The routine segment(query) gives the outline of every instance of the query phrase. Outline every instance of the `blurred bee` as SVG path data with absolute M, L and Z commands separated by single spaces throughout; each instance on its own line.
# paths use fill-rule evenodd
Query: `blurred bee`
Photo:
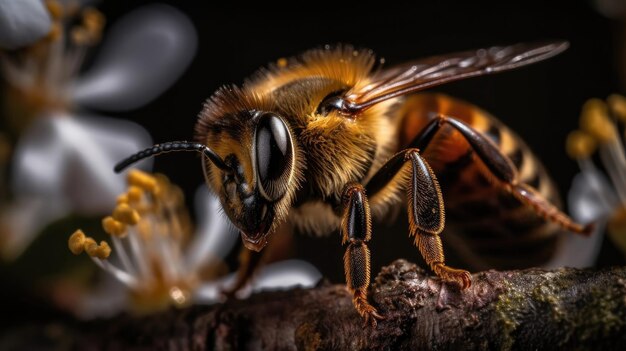
M 445 265 L 440 233 L 444 230 L 444 211 L 448 216 L 448 226 L 455 229 L 450 242 L 463 252 L 478 258 L 488 266 L 510 267 L 534 264 L 547 259 L 554 248 L 560 228 L 579 233 L 588 233 L 591 229 L 575 223 L 552 204 L 558 201 L 555 188 L 543 168 L 519 137 L 488 113 L 470 104 L 439 94 L 409 94 L 450 81 L 509 70 L 549 58 L 567 49 L 566 42 L 495 47 L 428 58 L 386 69 L 376 68 L 373 52 L 344 46 L 311 50 L 296 58 L 279 60 L 277 64 L 261 70 L 240 87 L 228 86 L 219 89 L 205 104 L 195 128 L 197 142 L 171 142 L 160 144 L 133 155 L 116 166 L 118 172 L 142 158 L 174 151 L 196 151 L 202 153 L 204 172 L 209 187 L 219 196 L 225 213 L 239 230 L 246 248 L 256 252 L 262 250 L 280 225 L 289 221 L 307 231 L 322 235 L 341 227 L 343 245 L 347 244 L 344 261 L 347 284 L 357 312 L 373 323 L 382 316 L 367 301 L 367 291 L 370 281 L 370 254 L 367 244 L 371 237 L 371 218 L 383 217 L 402 202 L 407 204 L 410 236 L 433 272 L 446 281 L 456 282 L 464 289 L 472 284 L 469 272 Z M 238 288 L 250 277 L 260 256 L 249 252 L 240 270 Z

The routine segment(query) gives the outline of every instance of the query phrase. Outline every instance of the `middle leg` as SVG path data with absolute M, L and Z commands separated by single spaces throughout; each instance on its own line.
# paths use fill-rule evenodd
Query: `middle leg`
M 370 305 L 367 299 L 370 280 L 370 252 L 366 243 L 371 239 L 371 218 L 369 205 L 363 186 L 356 183 L 346 185 L 342 198 L 343 215 L 341 228 L 342 234 L 342 245 L 348 244 L 344 257 L 344 267 L 346 278 L 347 287 L 353 296 L 353 304 L 359 314 L 365 318 L 367 322 L 376 325 L 376 320 L 383 318 L 374 307 Z

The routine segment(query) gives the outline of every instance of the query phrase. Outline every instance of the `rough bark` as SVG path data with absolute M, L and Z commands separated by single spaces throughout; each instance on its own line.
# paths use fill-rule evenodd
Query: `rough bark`
M 233 300 L 220 305 L 204 307 L 198 306 L 140 318 L 121 316 L 114 319 L 75 325 L 63 334 L 81 335 L 71 343 L 79 349 L 167 349 L 194 350 L 217 349 L 325 350 L 330 349 L 371 350 L 481 349 L 617 349 L 626 346 L 626 269 L 581 270 L 567 269 L 548 271 L 536 269 L 504 272 L 490 271 L 474 274 L 472 287 L 464 291 L 430 276 L 422 269 L 403 260 L 399 260 L 381 270 L 372 287 L 372 302 L 387 317 L 375 328 L 365 325 L 352 306 L 351 298 L 343 286 L 326 284 L 313 289 L 261 293 L 244 300 Z

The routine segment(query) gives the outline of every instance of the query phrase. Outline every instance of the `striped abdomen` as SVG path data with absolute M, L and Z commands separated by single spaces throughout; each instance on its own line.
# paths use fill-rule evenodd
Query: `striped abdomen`
M 481 168 L 468 144 L 459 133 L 446 124 L 422 153 L 435 172 L 442 188 L 446 210 L 446 229 L 442 238 L 449 247 L 455 250 L 476 269 L 495 268 L 505 269 L 535 266 L 548 260 L 554 252 L 558 239 L 559 227 L 543 219 L 534 212 L 532 208 L 523 204 L 499 185 L 490 181 Z M 493 141 L 504 155 L 508 156 L 519 172 L 519 180 L 533 187 L 550 202 L 559 205 L 558 195 L 554 185 L 541 164 L 518 136 L 494 117 L 474 105 L 439 94 L 419 94 L 408 98 L 400 111 L 403 115 L 400 129 L 401 145 L 408 145 L 428 121 L 438 115 L 454 117 L 467 123 Z

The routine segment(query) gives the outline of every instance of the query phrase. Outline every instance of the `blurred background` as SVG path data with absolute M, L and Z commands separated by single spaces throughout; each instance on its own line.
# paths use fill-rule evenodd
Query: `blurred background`
M 456 82 L 435 89 L 471 102 L 489 111 L 521 136 L 544 163 L 558 185 L 563 199 L 579 166 L 567 157 L 564 147 L 567 134 L 577 126 L 582 104 L 591 97 L 605 98 L 611 93 L 624 91 L 626 64 L 624 53 L 624 20 L 619 11 L 611 13 L 595 1 L 560 1 L 547 8 L 544 2 L 518 2 L 514 4 L 460 5 L 449 2 L 427 2 L 409 7 L 388 7 L 366 12 L 359 9 L 341 10 L 332 5 L 312 3 L 299 5 L 320 11 L 303 10 L 291 12 L 209 8 L 196 2 L 162 1 L 175 7 L 188 16 L 196 29 L 198 37 L 197 52 L 188 68 L 169 89 L 151 103 L 131 111 L 105 112 L 108 116 L 121 120 L 132 120 L 145 128 L 155 142 L 191 139 L 196 118 L 205 100 L 222 84 L 239 83 L 258 68 L 279 58 L 291 56 L 311 48 L 336 43 L 349 43 L 357 47 L 371 48 L 390 65 L 421 57 L 489 46 L 552 39 L 568 40 L 571 46 L 566 52 L 550 60 L 512 72 Z M 409 242 L 406 218 L 402 215 L 389 227 L 385 224 L 376 224 L 371 244 L 373 276 L 385 265 L 400 257 L 421 263 L 418 252 Z M 331 282 L 343 282 L 343 251 L 336 233 L 324 238 L 297 237 L 295 255 L 313 263 Z M 15 275 L 17 264 L 6 264 L 0 278 L 0 314 L 17 318 L 38 318 L 21 312 L 24 306 L 42 300 L 24 292 L 32 282 L 23 276 L 37 268 L 23 268 Z M 194 190 L 204 181 L 197 155 L 180 154 L 157 157 L 153 164 L 153 170 L 166 174 L 175 183 L 181 186 L 191 208 Z M 96 5 L 106 18 L 103 36 L 107 36 L 110 25 L 129 12 L 153 1 L 103 1 Z M 603 264 L 620 263 L 623 257 L 609 246 L 600 254 Z M 88 51 L 83 69 L 88 69 L 93 57 L 97 57 L 100 49 L 96 47 Z M 226 259 L 234 267 L 238 249 Z M 60 251 L 66 247 L 67 239 L 58 239 Z M 65 231 L 58 237 L 65 238 L 72 231 Z M 38 268 L 46 264 L 38 261 Z

